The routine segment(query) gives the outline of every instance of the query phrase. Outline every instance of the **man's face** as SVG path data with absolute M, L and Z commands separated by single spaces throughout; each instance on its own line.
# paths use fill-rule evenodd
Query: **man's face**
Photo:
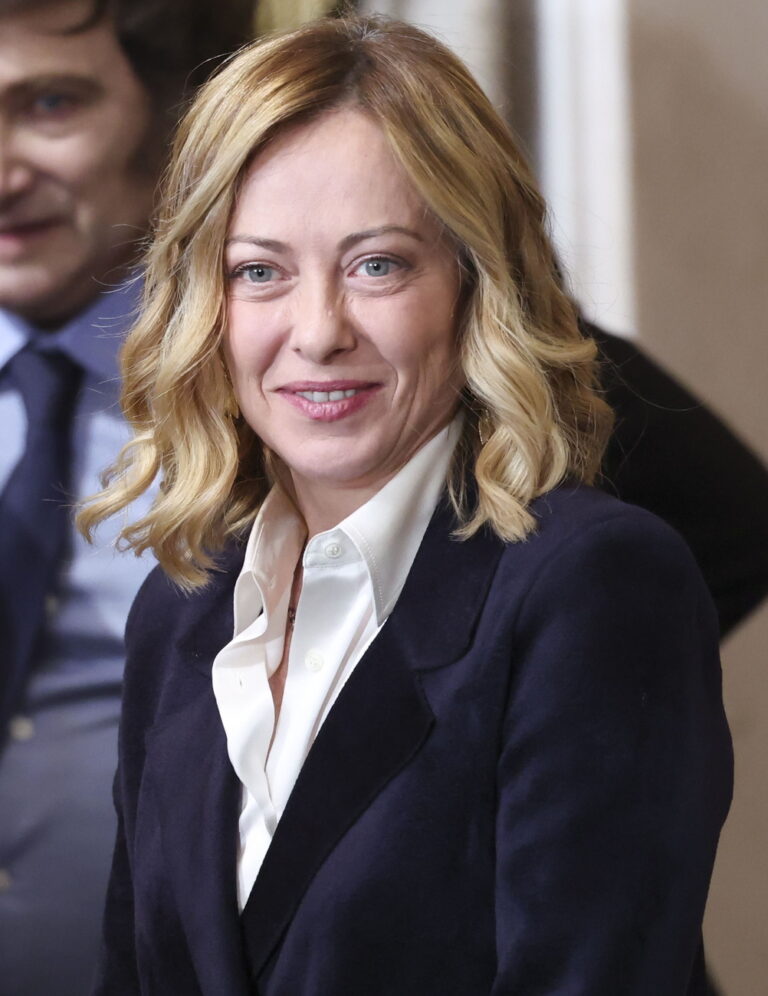
M 86 22 L 92 10 L 92 0 L 68 0 L 16 13 L 0 14 L 0 306 L 42 325 L 54 325 L 80 310 L 104 286 L 114 285 L 135 250 L 135 240 L 146 230 L 155 178 L 142 162 L 152 121 L 150 99 L 118 43 L 111 21 L 106 17 L 85 31 L 67 31 Z

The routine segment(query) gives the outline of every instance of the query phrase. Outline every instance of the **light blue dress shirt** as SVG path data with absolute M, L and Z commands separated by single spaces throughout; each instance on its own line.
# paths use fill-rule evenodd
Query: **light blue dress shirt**
M 100 528 L 91 547 L 72 528 L 71 559 L 62 569 L 47 607 L 49 623 L 44 652 L 29 683 L 22 708 L 11 721 L 8 739 L 0 757 L 0 996 L 81 996 L 88 992 L 99 941 L 101 915 L 115 829 L 110 787 L 114 773 L 123 657 L 123 628 L 131 600 L 154 561 L 114 552 L 113 543 L 122 521 L 109 521 Z M 31 336 L 46 335 L 85 370 L 74 418 L 73 478 L 75 496 L 84 497 L 99 489 L 99 475 L 130 435 L 118 408 L 117 352 L 136 309 L 139 287 L 131 282 L 98 296 L 87 310 L 56 332 L 41 333 L 8 313 L 0 312 L 0 490 L 5 485 L 24 449 L 27 417 L 19 394 L 8 384 L 7 363 Z

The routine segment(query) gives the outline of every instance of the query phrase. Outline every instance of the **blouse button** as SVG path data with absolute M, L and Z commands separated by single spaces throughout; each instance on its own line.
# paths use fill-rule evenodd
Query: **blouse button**
M 325 555 L 330 559 L 336 559 L 342 554 L 342 547 L 338 542 L 334 541 L 325 544 L 324 551 Z
M 324 667 L 324 658 L 321 652 L 317 650 L 310 650 L 305 657 L 305 665 L 310 672 L 318 672 Z

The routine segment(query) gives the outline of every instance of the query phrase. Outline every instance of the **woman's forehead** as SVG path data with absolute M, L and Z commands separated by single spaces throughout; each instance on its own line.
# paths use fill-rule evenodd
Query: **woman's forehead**
M 242 226 L 288 224 L 299 230 L 323 224 L 334 228 L 353 227 L 366 229 L 398 224 L 428 228 L 435 224 L 420 195 L 393 151 L 383 130 L 370 116 L 356 108 L 346 107 L 288 129 L 278 136 L 252 160 L 241 187 L 230 227 L 230 235 Z

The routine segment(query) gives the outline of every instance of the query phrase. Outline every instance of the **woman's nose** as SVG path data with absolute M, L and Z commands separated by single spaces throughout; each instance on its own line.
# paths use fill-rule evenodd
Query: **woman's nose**
M 317 286 L 304 288 L 298 294 L 297 305 L 293 318 L 290 347 L 313 363 L 327 363 L 355 347 L 356 341 L 355 333 L 342 296 L 334 287 Z

